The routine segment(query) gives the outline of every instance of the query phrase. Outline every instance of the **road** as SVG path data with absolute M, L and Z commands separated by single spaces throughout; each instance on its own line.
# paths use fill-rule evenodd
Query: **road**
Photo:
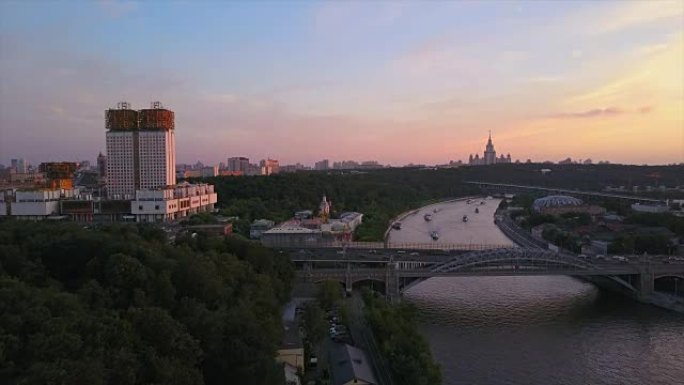
M 494 214 L 501 200 L 480 198 L 472 200 L 470 204 L 463 200 L 438 203 L 423 207 L 401 221 L 402 225 L 401 230 L 390 230 L 388 240 L 390 244 L 411 243 L 427 243 L 431 242 L 443 244 L 480 244 L 503 245 L 514 247 L 514 243 L 504 235 L 494 222 Z M 432 231 L 438 231 L 439 237 L 438 241 L 433 241 L 430 235 Z M 424 219 L 425 214 L 430 214 L 433 218 L 429 222 Z M 463 222 L 463 215 L 468 215 L 468 222 Z M 477 207 L 480 213 L 474 213 Z M 480 202 L 486 202 L 482 206 Z
M 394 383 L 389 365 L 382 355 L 371 331 L 365 320 L 364 313 L 364 305 L 360 293 L 356 292 L 348 300 L 350 315 L 350 321 L 349 328 L 356 346 L 365 350 L 367 355 L 370 360 L 373 367 L 374 373 L 380 385 L 394 385 Z

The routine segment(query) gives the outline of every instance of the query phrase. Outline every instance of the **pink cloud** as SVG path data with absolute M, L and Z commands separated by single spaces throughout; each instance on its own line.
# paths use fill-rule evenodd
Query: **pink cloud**
M 558 119 L 567 119 L 584 118 L 607 117 L 620 115 L 624 113 L 623 109 L 612 107 L 604 108 L 594 109 L 582 112 L 560 113 L 549 115 L 547 117 Z

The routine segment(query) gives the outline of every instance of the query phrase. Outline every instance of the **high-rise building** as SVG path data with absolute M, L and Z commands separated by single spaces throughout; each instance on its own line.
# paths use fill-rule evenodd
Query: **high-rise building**
M 16 173 L 27 173 L 28 163 L 23 158 L 20 158 L 16 159 L 11 159 L 11 168 L 13 168 Z
M 269 159 L 271 158 L 264 160 L 260 160 L 261 174 L 262 175 L 267 175 L 276 174 L 280 172 L 279 160 Z
M 488 140 L 484 153 L 484 161 L 485 165 L 489 165 L 497 163 L 496 162 L 496 152 L 493 145 L 491 137 L 491 131 L 490 131 Z
M 105 155 L 104 155 L 100 152 L 97 158 L 97 170 L 100 177 L 104 177 L 106 174 L 106 166 L 107 160 Z
M 474 157 L 471 153 L 469 159 L 469 165 L 490 165 L 504 163 L 511 163 L 511 157 L 509 153 L 506 157 L 502 154 L 498 159 L 496 156 L 496 151 L 495 151 L 491 136 L 491 132 L 490 130 L 488 141 L 486 145 L 484 153 L 481 159 L 477 153 Z
M 227 159 L 228 167 L 228 171 L 237 172 L 247 173 L 250 165 L 248 157 L 232 157 Z
M 134 196 L 136 189 L 152 189 L 176 184 L 175 161 L 175 137 L 174 112 L 163 108 L 159 102 L 153 102 L 151 108 L 138 111 L 131 109 L 129 103 L 123 102 L 118 104 L 117 109 L 110 109 L 105 112 L 107 133 L 106 137 L 107 157 L 106 168 L 108 191 L 109 197 L 120 198 L 129 198 Z
M 315 170 L 328 170 L 329 168 L 329 160 L 327 159 L 325 159 L 315 163 Z

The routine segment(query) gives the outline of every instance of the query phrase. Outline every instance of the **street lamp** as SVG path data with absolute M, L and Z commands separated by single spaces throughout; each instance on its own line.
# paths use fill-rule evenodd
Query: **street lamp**
M 675 296 L 678 295 L 678 287 L 677 289 L 679 279 L 678 277 L 674 277 L 674 281 L 675 283 L 674 288 L 674 292 Z

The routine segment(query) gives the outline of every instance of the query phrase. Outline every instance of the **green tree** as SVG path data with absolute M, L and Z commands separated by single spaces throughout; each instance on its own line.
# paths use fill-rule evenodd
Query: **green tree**
M 328 324 L 327 323 L 325 318 L 326 314 L 316 302 L 308 302 L 305 307 L 302 316 L 309 341 L 313 344 L 317 344 L 322 341 L 326 334 Z
M 317 299 L 323 309 L 329 310 L 337 306 L 340 301 L 343 297 L 343 291 L 341 285 L 336 281 L 329 280 L 325 280 L 318 285 Z

